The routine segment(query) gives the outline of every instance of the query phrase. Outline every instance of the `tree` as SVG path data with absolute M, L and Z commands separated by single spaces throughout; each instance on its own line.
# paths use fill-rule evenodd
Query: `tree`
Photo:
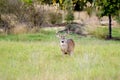
M 109 20 L 109 33 L 108 38 L 111 39 L 112 37 L 112 24 L 111 26 L 112 20 L 112 16 L 114 16 L 120 14 L 119 11 L 120 13 L 120 0 L 97 0 L 96 2 L 95 0 L 95 5 L 97 8 L 99 12 L 101 18 L 103 16 L 108 16 Z
M 67 16 L 66 14 L 65 20 L 69 23 L 70 23 L 74 20 L 73 9 L 73 4 L 72 0 L 65 0 L 64 3 L 64 10 L 68 11 L 67 12 Z
M 20 0 L 0 0 L 0 14 L 9 13 L 14 13 L 19 12 L 20 5 L 22 4 Z
M 0 0 L 0 27 L 4 28 L 6 32 L 8 31 L 9 27 L 8 28 L 9 23 L 6 21 L 2 19 L 2 14 L 12 14 L 10 13 L 17 15 L 20 11 L 20 5 L 22 4 L 20 0 Z
M 91 15 L 93 7 L 93 5 L 92 5 L 94 1 L 95 0 L 53 0 L 53 3 L 59 3 L 61 9 L 66 10 L 68 14 L 66 16 L 66 21 L 67 19 L 69 23 L 70 22 L 74 19 L 73 11 L 81 11 L 86 10 L 87 11 L 89 15 Z M 89 6 L 87 5 L 89 2 L 90 5 Z

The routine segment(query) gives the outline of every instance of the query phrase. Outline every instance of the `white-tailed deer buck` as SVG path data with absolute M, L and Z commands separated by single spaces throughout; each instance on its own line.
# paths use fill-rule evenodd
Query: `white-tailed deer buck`
M 66 38 L 66 34 L 62 35 L 58 33 L 56 33 L 58 38 L 60 38 L 60 44 L 61 50 L 63 54 L 67 54 L 72 55 L 74 52 L 75 43 L 74 42 L 72 39 L 68 39 Z

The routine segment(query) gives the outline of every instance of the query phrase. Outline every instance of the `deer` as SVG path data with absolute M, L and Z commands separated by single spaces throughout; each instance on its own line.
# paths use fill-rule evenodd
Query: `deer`
M 75 45 L 75 41 L 74 43 L 73 39 L 67 39 L 66 36 L 68 33 L 66 33 L 62 35 L 61 34 L 57 32 L 56 35 L 60 40 L 60 47 L 63 54 L 67 54 L 71 56 L 72 54 L 73 56 Z

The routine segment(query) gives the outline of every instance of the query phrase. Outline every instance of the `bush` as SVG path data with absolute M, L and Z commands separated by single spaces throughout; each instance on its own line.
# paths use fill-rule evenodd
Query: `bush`
M 27 25 L 27 28 L 31 29 L 35 27 L 38 27 L 39 28 L 45 20 L 44 21 L 45 17 L 45 14 L 41 6 L 37 11 L 36 8 L 33 4 L 29 5 L 24 3 L 25 4 L 20 4 L 20 2 L 19 0 L 15 0 L 15 3 L 14 1 L 12 2 L 9 1 L 9 3 L 6 3 L 6 1 L 8 1 L 9 0 L 5 0 L 5 2 L 6 7 L 0 8 L 0 27 L 5 28 L 4 32 L 5 30 L 9 35 L 9 33 L 13 33 L 18 34 L 19 26 L 18 28 L 17 24 L 23 24 Z M 25 29 L 23 28 L 25 27 L 20 27 L 20 29 L 23 29 L 19 32 L 21 32 L 24 31 L 23 32 L 30 31 L 28 30 L 27 30 L 23 31 Z M 4 2 L 0 3 L 3 4 L 3 3 Z M 18 4 L 19 2 L 19 5 L 16 4 Z M 2 13 L 1 11 L 2 9 Z M 16 30 L 18 31 L 15 31 Z
M 66 16 L 65 19 L 68 23 L 70 23 L 74 20 L 74 16 L 72 12 L 70 11 L 68 11 Z
M 72 23 L 67 25 L 66 25 L 64 30 L 58 32 L 65 32 L 69 31 L 69 32 L 81 35 L 85 36 L 86 34 L 87 36 L 86 28 L 85 30 L 85 25 L 81 24 Z
M 108 35 L 108 31 L 107 28 L 105 28 L 97 27 L 96 29 L 89 31 L 89 34 L 95 37 L 102 39 L 107 39 Z
M 9 33 L 12 34 L 23 34 L 28 32 L 28 28 L 26 24 L 18 24 L 14 25 L 14 26 L 10 28 Z
M 22 4 L 21 0 L 0 0 L 0 14 L 8 13 L 6 14 L 11 13 L 18 14 L 20 11 L 20 7 L 21 9 Z
M 51 12 L 49 13 L 48 14 L 48 18 L 49 20 L 48 21 L 52 24 L 58 24 L 62 22 L 62 14 L 61 13 Z
M 119 25 L 120 25 L 120 15 L 119 13 L 116 17 L 116 19 Z
M 36 10 L 34 5 L 30 5 L 24 4 L 21 9 L 20 17 L 18 14 L 18 17 L 20 21 L 20 22 L 24 23 L 28 23 L 30 27 L 34 28 L 32 27 L 36 26 L 41 26 L 44 21 L 45 15 L 44 11 L 40 8 L 38 9 L 40 10 Z

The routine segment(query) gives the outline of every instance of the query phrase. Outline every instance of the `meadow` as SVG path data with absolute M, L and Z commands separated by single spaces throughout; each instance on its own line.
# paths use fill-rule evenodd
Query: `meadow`
M 76 45 L 75 47 L 75 51 L 73 56 L 65 55 L 62 54 L 60 50 L 59 44 L 59 40 L 60 39 L 56 38 L 55 31 L 53 30 L 45 31 L 47 30 L 42 30 L 38 33 L 30 34 L 8 35 L 5 36 L 3 35 L 0 36 L 0 80 L 120 80 L 120 41 L 114 40 L 108 40 L 100 39 L 93 37 L 83 37 L 73 34 L 72 34 L 67 37 L 74 39 Z M 118 35 L 119 37 L 118 33 L 117 31 L 117 37 Z

